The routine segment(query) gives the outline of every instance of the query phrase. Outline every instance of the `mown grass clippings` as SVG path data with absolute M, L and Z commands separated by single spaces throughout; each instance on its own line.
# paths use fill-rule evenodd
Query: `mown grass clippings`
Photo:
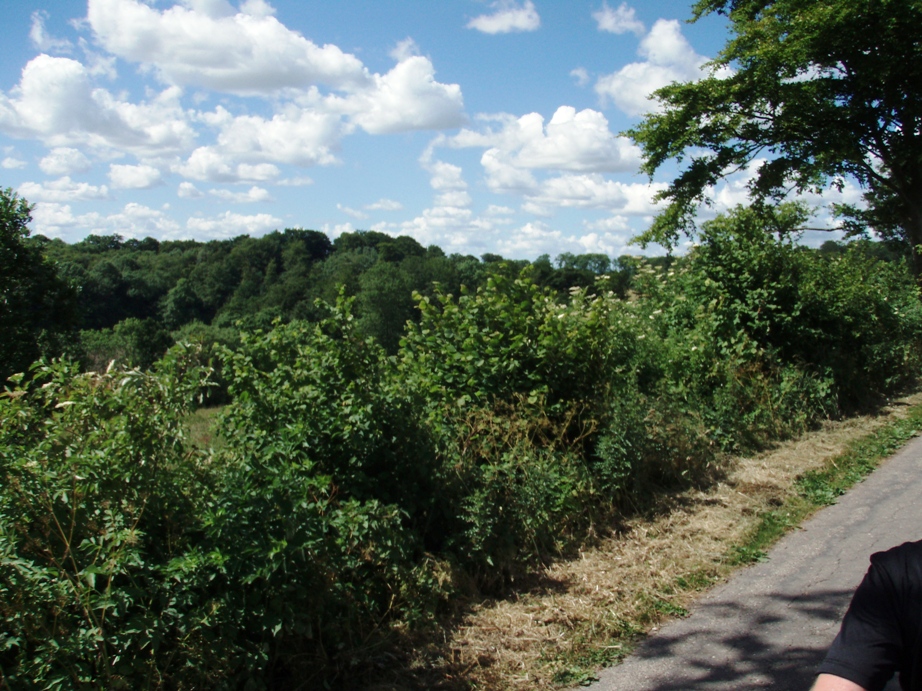
M 606 536 L 600 525 L 598 543 L 579 552 L 579 557 L 550 564 L 534 583 L 508 597 L 473 605 L 455 628 L 441 631 L 447 643 L 429 649 L 427 680 L 452 678 L 451 689 L 559 689 L 591 684 L 600 669 L 621 662 L 644 636 L 670 618 L 686 615 L 697 597 L 741 566 L 760 560 L 775 541 L 857 482 L 922 428 L 922 396 L 920 392 L 875 415 L 825 423 L 821 429 L 776 446 L 756 456 L 727 460 L 723 478 L 707 488 L 695 488 L 662 496 L 653 510 L 624 523 Z
M 855 441 L 842 453 L 829 460 L 822 468 L 805 471 L 794 483 L 795 493 L 788 496 L 782 508 L 764 512 L 755 528 L 744 543 L 731 548 L 729 562 L 732 565 L 749 563 L 763 559 L 767 549 L 786 533 L 818 509 L 830 505 L 873 471 L 883 459 L 893 454 L 913 437 L 918 436 L 922 423 L 922 405 L 916 404 L 904 410 L 904 417 L 894 417 L 886 425 Z

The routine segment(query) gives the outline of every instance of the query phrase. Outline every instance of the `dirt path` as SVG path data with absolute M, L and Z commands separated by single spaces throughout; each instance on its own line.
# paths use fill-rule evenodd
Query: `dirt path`
M 647 638 L 623 664 L 601 672 L 599 682 L 590 687 L 596 691 L 674 691 L 770 688 L 788 690 L 808 689 L 853 591 L 867 569 L 870 554 L 906 541 L 922 539 L 922 438 L 916 438 L 832 506 L 820 511 L 798 530 L 786 536 L 771 551 L 767 560 L 741 571 L 693 605 L 689 617 L 667 624 Z

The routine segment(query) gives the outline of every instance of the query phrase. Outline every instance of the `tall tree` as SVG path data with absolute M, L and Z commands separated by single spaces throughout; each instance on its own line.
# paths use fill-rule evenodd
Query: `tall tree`
M 41 243 L 29 242 L 30 205 L 10 189 L 0 189 L 0 385 L 13 373 L 24 371 L 33 361 L 42 355 L 59 355 L 65 346 L 65 334 L 73 329 L 76 323 L 75 296 L 69 286 L 58 276 L 54 266 L 44 258 Z
M 848 209 L 853 217 L 885 235 L 906 241 L 917 276 L 922 276 L 922 258 L 917 248 L 922 242 L 922 46 L 918 28 L 922 23 L 922 0 L 698 0 L 693 10 L 695 19 L 715 12 L 729 17 L 731 36 L 705 79 L 690 83 L 675 83 L 656 92 L 661 108 L 628 133 L 644 148 L 646 173 L 652 174 L 669 159 L 679 159 L 681 171 L 661 196 L 669 204 L 641 240 L 673 244 L 681 232 L 693 232 L 696 207 L 707 199 L 709 186 L 759 160 L 749 191 L 756 202 L 777 200 L 791 191 L 819 189 L 853 178 L 865 189 L 866 210 Z

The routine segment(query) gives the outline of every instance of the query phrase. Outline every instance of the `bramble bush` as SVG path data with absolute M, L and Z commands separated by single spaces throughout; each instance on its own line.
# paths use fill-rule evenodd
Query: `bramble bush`
M 663 488 L 706 481 L 719 471 L 723 456 L 801 432 L 823 418 L 867 407 L 916 378 L 922 358 L 922 309 L 917 286 L 902 263 L 882 261 L 858 241 L 836 255 L 800 248 L 793 232 L 804 216 L 796 206 L 773 210 L 738 210 L 703 225 L 697 247 L 665 268 L 637 262 L 626 298 L 601 277 L 592 290 L 574 289 L 565 300 L 537 285 L 530 270 L 499 269 L 477 290 L 416 296 L 420 320 L 409 323 L 395 356 L 366 335 L 343 292 L 335 304 L 316 303 L 317 322 L 279 323 L 201 348 L 179 345 L 149 371 L 111 366 L 107 372 L 83 373 L 70 361 L 38 364 L 0 397 L 0 683 L 16 688 L 295 688 L 307 685 L 347 688 L 371 677 L 390 639 L 435 617 L 459 589 L 500 590 L 520 573 L 576 544 L 593 525 L 627 511 Z M 221 448 L 203 450 L 187 442 L 184 424 L 190 412 L 215 383 L 206 358 L 214 357 L 230 399 L 221 416 Z

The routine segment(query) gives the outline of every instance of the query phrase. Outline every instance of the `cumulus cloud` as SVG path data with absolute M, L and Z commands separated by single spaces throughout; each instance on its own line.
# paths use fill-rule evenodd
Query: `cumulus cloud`
M 443 84 L 436 81 L 434 68 L 429 58 L 411 55 L 400 61 L 394 68 L 384 75 L 373 75 L 373 88 L 360 91 L 341 101 L 344 109 L 352 114 L 352 120 L 370 134 L 392 133 L 426 129 L 441 129 L 458 127 L 466 121 L 463 111 L 463 99 L 460 86 L 456 84 Z
M 181 198 L 186 199 L 194 199 L 203 197 L 204 193 L 199 190 L 192 182 L 184 181 L 179 184 L 177 191 L 177 195 Z
M 85 214 L 75 214 L 69 204 L 40 202 L 35 207 L 32 213 L 33 218 L 32 227 L 33 231 L 49 237 L 75 241 L 89 234 L 108 234 L 117 233 L 126 237 L 139 238 L 148 236 L 164 239 L 179 238 L 183 233 L 180 225 L 163 211 L 135 203 L 128 203 L 121 211 L 108 215 L 93 212 Z
M 656 106 L 650 99 L 651 94 L 658 89 L 676 81 L 692 81 L 702 78 L 705 74 L 702 68 L 707 58 L 696 53 L 682 34 L 678 21 L 661 19 L 655 23 L 648 34 L 642 39 L 638 51 L 639 56 L 646 59 L 641 62 L 630 63 L 615 73 L 603 76 L 596 82 L 595 91 L 605 100 L 609 100 L 626 113 L 633 116 L 638 116 L 650 111 Z
M 35 47 L 42 52 L 49 52 L 68 53 L 73 50 L 73 44 L 69 41 L 51 36 L 47 31 L 45 27 L 45 22 L 49 17 L 48 11 L 36 10 L 31 15 L 31 26 L 29 34 L 30 39 Z
M 24 161 L 11 157 L 4 157 L 0 163 L 0 167 L 8 170 L 21 169 L 27 167 L 28 164 Z
M 105 151 L 112 150 L 167 155 L 189 148 L 196 135 L 187 121 L 179 102 L 179 90 L 168 89 L 145 103 L 134 104 L 117 98 L 104 89 L 94 87 L 87 69 L 77 60 L 40 54 L 24 67 L 19 85 L 10 92 L 10 96 L 0 92 L 0 131 L 15 137 L 38 139 L 53 147 L 71 147 L 81 145 Z
M 276 182 L 276 184 L 281 186 L 296 187 L 308 186 L 314 184 L 313 178 L 302 176 L 298 177 L 281 179 Z
M 545 180 L 536 188 L 525 195 L 524 210 L 539 215 L 548 215 L 554 210 L 560 208 L 603 209 L 631 216 L 644 216 L 656 214 L 657 208 L 652 198 L 659 191 L 665 188 L 665 184 L 628 183 L 612 180 L 598 174 L 567 174 Z
M 530 194 L 539 189 L 540 184 L 533 171 L 614 172 L 635 171 L 641 160 L 640 149 L 626 138 L 613 135 L 603 114 L 591 109 L 579 111 L 569 106 L 560 106 L 548 122 L 537 112 L 518 117 L 501 115 L 484 118 L 488 123 L 497 122 L 499 127 L 489 126 L 481 130 L 463 130 L 453 137 L 441 137 L 434 144 L 458 148 L 480 147 L 485 149 L 481 159 L 488 187 L 495 193 Z
M 319 46 L 281 24 L 273 15 L 272 7 L 267 2 L 245 2 L 237 13 L 225 2 L 186 2 L 186 6 L 177 5 L 160 11 L 137 0 L 89 0 L 87 18 L 98 41 L 105 49 L 121 58 L 153 67 L 168 84 L 202 87 L 232 93 L 249 95 L 270 93 L 287 88 L 303 89 L 316 84 L 324 84 L 334 88 L 354 88 L 367 82 L 370 77 L 360 60 L 332 45 Z
M 365 209 L 373 211 L 398 211 L 403 209 L 403 205 L 398 201 L 383 198 L 375 202 L 365 206 Z
M 600 233 L 592 232 L 579 236 L 576 240 L 582 253 L 602 253 L 614 258 L 627 254 L 631 251 L 637 251 L 629 243 L 633 233 L 629 228 L 625 219 L 616 216 L 598 223 L 600 225 L 609 225 L 613 227 L 613 231 Z
M 220 199 L 233 203 L 251 203 L 272 201 L 272 198 L 268 190 L 257 186 L 252 186 L 247 192 L 233 192 L 223 189 L 211 190 L 210 194 Z
M 613 9 L 604 1 L 602 8 L 592 14 L 600 31 L 616 34 L 622 34 L 630 32 L 640 36 L 644 35 L 645 29 L 644 23 L 637 19 L 634 9 L 623 2 L 617 9 Z
M 331 45 L 319 46 L 281 24 L 267 0 L 245 0 L 236 8 L 225 0 L 184 0 L 165 9 L 141 0 L 88 0 L 87 24 L 106 55 L 96 55 L 80 40 L 90 66 L 70 58 L 40 54 L 24 67 L 19 84 L 7 93 L 0 92 L 0 133 L 43 142 L 54 149 L 42 162 L 49 175 L 69 175 L 89 169 L 89 156 L 112 159 L 127 154 L 194 180 L 222 183 L 276 181 L 294 186 L 312 183 L 308 177 L 291 177 L 281 182 L 281 164 L 305 167 L 337 164 L 342 139 L 360 127 L 372 135 L 458 127 L 466 122 L 460 86 L 437 82 L 432 61 L 408 38 L 391 51 L 396 63 L 386 74 L 371 73 L 357 58 Z M 223 105 L 210 112 L 186 110 L 181 103 L 184 86 L 270 98 L 271 114 L 233 113 Z M 141 74 L 156 75 L 171 86 L 136 103 L 98 86 L 97 79 L 113 77 L 116 56 L 141 65 Z M 46 15 L 39 12 L 33 18 L 34 34 L 42 35 Z M 137 176 L 124 185 L 140 186 Z M 199 142 L 211 129 L 212 140 Z M 117 169 L 122 177 L 130 171 Z
M 161 173 L 158 169 L 148 165 L 124 165 L 112 164 L 108 176 L 114 188 L 123 189 L 150 189 L 163 183 Z
M 556 254 L 562 252 L 570 244 L 561 231 L 553 229 L 540 222 L 530 222 L 499 239 L 497 245 L 500 254 L 506 257 L 515 258 L 533 258 L 543 254 Z
M 335 114 L 319 112 L 300 108 L 294 104 L 286 104 L 272 118 L 250 115 L 233 117 L 221 108 L 215 113 L 212 122 L 218 125 L 220 129 L 215 146 L 200 148 L 192 156 L 206 156 L 223 155 L 249 163 L 284 163 L 302 166 L 327 165 L 338 162 L 335 151 L 345 130 L 339 117 Z
M 579 86 L 585 86 L 589 83 L 590 79 L 589 73 L 585 68 L 579 67 L 571 70 L 570 74 L 574 79 Z
M 629 219 L 625 216 L 616 214 L 605 218 L 584 222 L 584 226 L 589 230 L 596 231 L 605 231 L 606 233 L 619 232 L 627 232 L 630 230 Z M 595 233 L 590 233 L 589 237 L 591 236 L 598 237 Z
M 356 209 L 351 208 L 347 206 L 341 204 L 337 204 L 337 209 L 349 216 L 358 220 L 364 220 L 368 218 L 368 214 Z
M 214 217 L 192 217 L 187 220 L 186 227 L 189 232 L 197 238 L 204 237 L 215 239 L 223 239 L 235 237 L 242 234 L 257 235 L 263 234 L 282 225 L 282 219 L 276 217 L 269 214 L 241 215 L 229 211 Z
M 532 113 L 516 118 L 509 116 L 495 116 L 502 126 L 499 130 L 491 129 L 481 132 L 465 130 L 444 142 L 453 147 L 488 147 L 488 158 L 519 169 L 533 169 L 608 172 L 636 170 L 641 160 L 641 151 L 628 138 L 612 135 L 607 120 L 601 112 L 590 109 L 579 111 L 569 106 L 560 106 L 547 124 L 540 114 Z
M 239 182 L 255 182 L 272 180 L 278 177 L 280 173 L 278 167 L 270 163 L 237 163 L 232 155 L 225 153 L 214 147 L 201 147 L 194 151 L 186 162 L 176 167 L 176 171 L 186 177 L 201 181 L 230 183 Z
M 487 34 L 497 34 L 515 32 L 528 32 L 537 30 L 540 26 L 540 17 L 531 0 L 527 0 L 520 5 L 512 0 L 499 0 L 491 4 L 494 13 L 481 15 L 470 20 L 466 28 L 472 28 Z
M 39 163 L 40 170 L 49 175 L 62 176 L 90 170 L 91 162 L 83 153 L 76 149 L 68 147 L 60 147 L 52 149 Z
M 72 181 L 70 177 L 65 176 L 57 180 L 42 183 L 26 182 L 19 186 L 18 190 L 19 194 L 32 202 L 51 202 L 62 203 L 79 201 L 100 200 L 109 199 L 109 191 L 105 185 L 95 186 L 88 183 Z

